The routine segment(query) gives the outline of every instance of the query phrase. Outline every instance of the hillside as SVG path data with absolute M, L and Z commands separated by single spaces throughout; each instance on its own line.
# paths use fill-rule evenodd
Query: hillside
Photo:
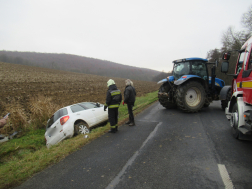
M 2 62 L 33 66 L 53 69 L 60 70 L 75 72 L 105 76 L 111 77 L 128 78 L 137 80 L 150 81 L 156 76 L 161 72 L 149 69 L 130 66 L 120 64 L 111 62 L 110 61 L 102 60 L 81 56 L 66 54 L 41 53 L 31 52 L 6 51 L 0 51 L 0 61 Z

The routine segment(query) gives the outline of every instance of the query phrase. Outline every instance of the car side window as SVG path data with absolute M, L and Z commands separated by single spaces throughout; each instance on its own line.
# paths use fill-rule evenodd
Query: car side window
M 68 112 L 66 108 L 64 108 L 60 110 L 60 117 L 64 116 L 68 114 Z
M 85 110 L 85 108 L 77 104 L 70 107 L 70 109 L 71 109 L 73 113 Z
M 53 118 L 54 122 L 58 120 L 60 117 L 60 110 L 58 110 L 54 115 L 54 120 Z
M 47 129 L 51 127 L 51 126 L 54 122 L 54 114 L 48 121 L 46 128 Z
M 95 103 L 91 103 L 87 102 L 85 103 L 81 103 L 81 106 L 85 107 L 87 109 L 91 109 L 97 107 Z

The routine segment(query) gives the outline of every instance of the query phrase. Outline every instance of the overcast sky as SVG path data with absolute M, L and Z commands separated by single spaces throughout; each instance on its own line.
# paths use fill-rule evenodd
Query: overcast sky
M 50 53 L 65 53 L 106 60 L 122 64 L 153 69 L 166 72 L 171 70 L 173 65 L 172 61 L 178 59 L 192 57 L 199 57 L 206 58 L 207 52 L 212 49 L 221 47 L 221 35 L 226 31 L 229 26 L 233 26 L 236 30 L 242 30 L 241 21 L 242 14 L 248 11 L 249 6 L 252 5 L 251 0 L 181 0 L 174 1 L 170 0 L 0 0 L 0 50 L 41 52 Z

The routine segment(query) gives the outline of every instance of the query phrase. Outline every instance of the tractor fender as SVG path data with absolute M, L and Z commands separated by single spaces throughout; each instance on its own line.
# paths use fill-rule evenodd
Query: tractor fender
M 221 90 L 220 93 L 220 95 L 219 99 L 222 100 L 226 100 L 227 94 L 229 90 L 230 88 L 231 90 L 231 86 L 230 85 L 226 85 L 228 86 L 224 86 Z
M 189 80 L 196 79 L 197 80 L 201 80 L 199 81 L 204 80 L 202 78 L 196 75 L 185 75 L 183 76 L 174 82 L 175 85 L 180 85 L 184 83 Z
M 168 76 L 167 78 L 163 79 L 156 83 L 158 84 L 168 82 L 173 82 L 174 80 L 174 76 Z

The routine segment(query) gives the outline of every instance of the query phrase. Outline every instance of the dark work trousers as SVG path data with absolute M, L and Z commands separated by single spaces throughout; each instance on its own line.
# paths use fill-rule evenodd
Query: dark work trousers
M 128 111 L 129 117 L 129 121 L 132 123 L 134 123 L 134 119 L 133 110 L 133 105 L 127 104 Z
M 117 126 L 118 122 L 118 108 L 108 108 L 108 116 L 111 128 L 114 129 L 116 129 L 118 125 Z

